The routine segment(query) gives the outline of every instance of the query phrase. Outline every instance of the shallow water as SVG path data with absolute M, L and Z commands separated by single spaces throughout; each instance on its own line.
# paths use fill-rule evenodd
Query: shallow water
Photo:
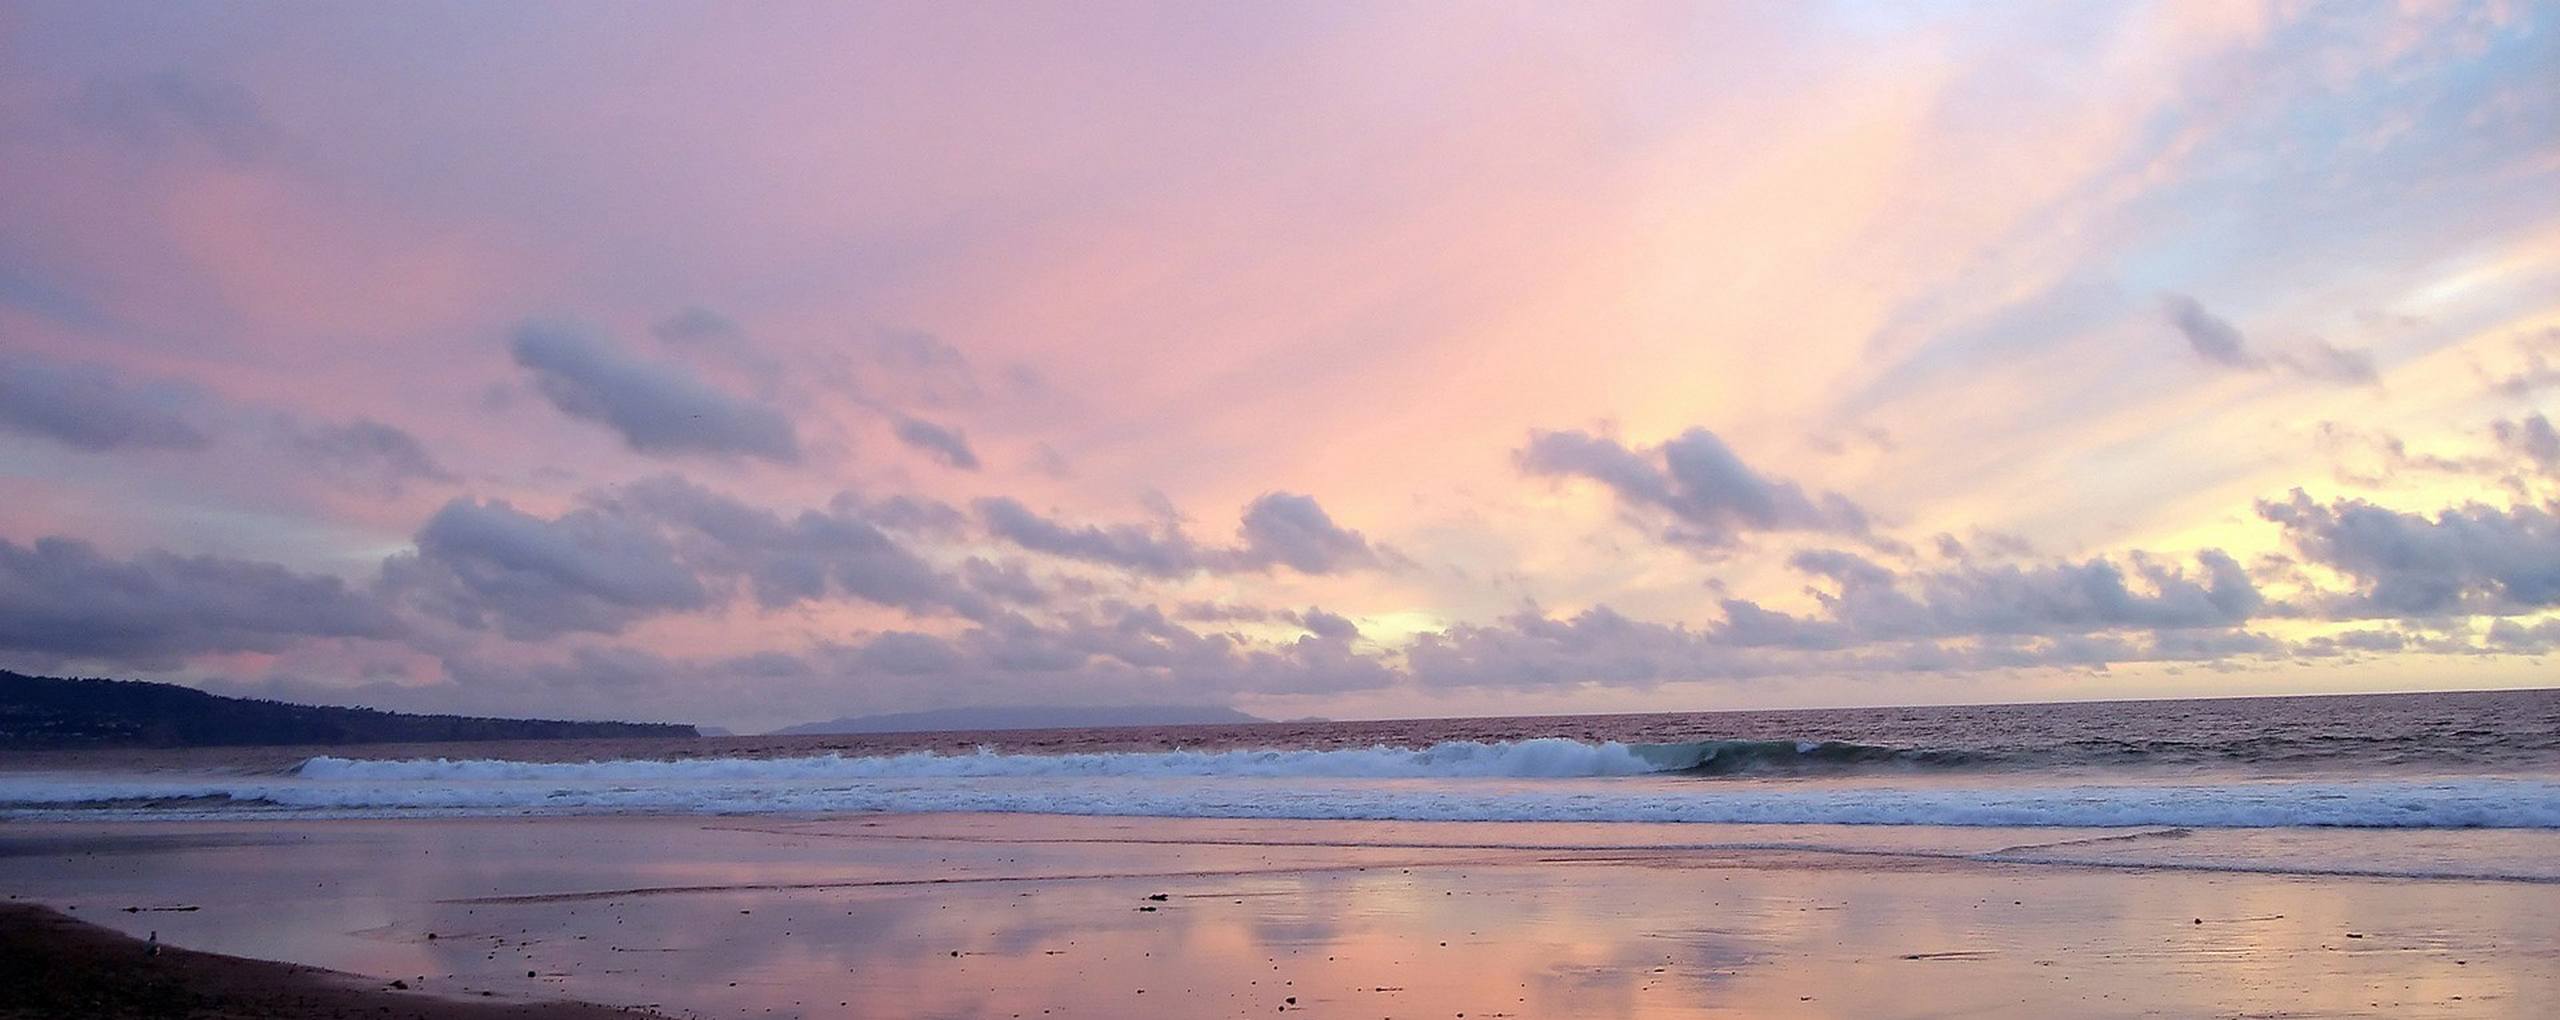
M 1356 1017 L 2530 1016 L 2560 995 L 2559 882 L 2350 877 L 2315 870 L 2342 858 L 2412 874 L 2457 861 L 2560 861 L 2560 833 L 2546 831 L 2180 830 L 1264 821 L 896 814 L 825 819 L 656 817 L 418 820 L 36 823 L 0 828 L 0 885 L 85 918 L 195 948 L 313 963 L 446 992 L 652 1005 L 683 1017 L 1069 1017 L 1314 1015 Z

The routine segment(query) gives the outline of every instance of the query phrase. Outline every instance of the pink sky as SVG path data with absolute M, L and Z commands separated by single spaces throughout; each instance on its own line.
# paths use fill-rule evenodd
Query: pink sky
M 359 6 L 25 3 L 0 18 L 0 668 L 184 680 L 218 690 L 405 708 L 675 719 L 754 728 L 863 712 L 979 704 L 1228 703 L 1266 716 L 1472 714 L 2534 685 L 2560 632 L 2560 438 L 2544 415 L 2560 352 L 2560 54 L 2548 8 L 2504 3 L 2035 5 L 1931 15 L 1893 4 L 1213 7 L 1086 4 Z

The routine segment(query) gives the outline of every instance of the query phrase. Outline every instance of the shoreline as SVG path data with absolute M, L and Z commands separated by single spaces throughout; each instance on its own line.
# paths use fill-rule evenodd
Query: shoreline
M 472 999 L 300 963 L 240 957 L 148 942 L 33 902 L 0 902 L 0 1019 L 76 1017 L 98 1020 L 185 1017 L 300 1020 L 664 1020 L 664 1015 L 642 1009 L 569 1001 L 500 1000 L 487 991 Z

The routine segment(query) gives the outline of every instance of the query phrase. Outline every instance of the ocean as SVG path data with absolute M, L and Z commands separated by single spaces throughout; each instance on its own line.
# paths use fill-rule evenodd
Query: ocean
M 1447 719 L 952 733 L 28 753 L 0 761 L 0 819 L 360 818 L 601 814 L 812 815 L 851 812 L 974 812 L 1243 819 L 2003 827 L 2560 829 L 2560 689 L 2492 692 L 1822 710 Z

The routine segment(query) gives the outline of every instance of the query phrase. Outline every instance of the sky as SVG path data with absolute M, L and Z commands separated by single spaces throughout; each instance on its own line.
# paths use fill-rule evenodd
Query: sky
M 232 694 L 425 711 L 689 721 L 751 730 L 845 715 L 973 705 L 1225 704 L 1272 718 L 1515 714 L 2547 686 L 2560 636 L 2560 429 L 2560 7 L 2531 3 L 1775 4 L 221 4 L 0 3 L 0 668 L 167 680 Z

